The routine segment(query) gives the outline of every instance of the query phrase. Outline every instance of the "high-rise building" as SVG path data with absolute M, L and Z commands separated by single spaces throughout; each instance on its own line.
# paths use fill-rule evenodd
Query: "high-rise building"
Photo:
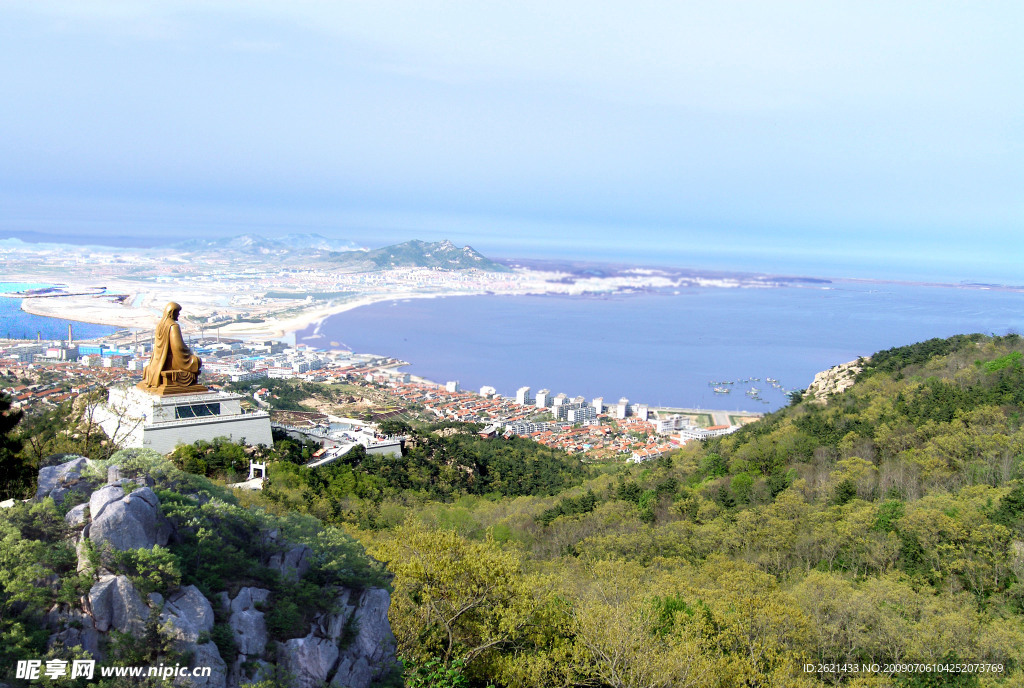
M 624 419 L 627 417 L 629 409 L 629 402 L 627 398 L 623 397 L 619 401 L 616 408 L 616 419 Z
M 550 406 L 552 402 L 549 389 L 542 389 L 537 394 L 535 406 L 538 408 L 546 408 Z
M 525 386 L 518 389 L 516 395 L 516 403 L 520 405 L 530 405 L 534 402 L 531 396 L 531 387 Z

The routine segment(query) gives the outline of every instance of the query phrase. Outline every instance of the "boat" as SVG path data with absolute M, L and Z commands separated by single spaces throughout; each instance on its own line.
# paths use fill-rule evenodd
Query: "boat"
M 731 392 L 728 388 L 720 387 L 714 387 L 714 392 L 718 394 L 727 394 Z

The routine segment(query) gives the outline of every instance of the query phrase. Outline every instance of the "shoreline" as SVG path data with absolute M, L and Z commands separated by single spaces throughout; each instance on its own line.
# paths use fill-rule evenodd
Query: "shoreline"
M 365 306 L 388 301 L 438 298 L 454 296 L 479 296 L 489 294 L 483 292 L 462 292 L 424 293 L 406 292 L 383 295 L 365 295 L 347 302 L 305 309 L 286 318 L 270 318 L 261 323 L 241 322 L 230 322 L 218 327 L 206 327 L 189 319 L 187 313 L 181 317 L 188 330 L 217 329 L 221 335 L 246 339 L 282 339 L 312 325 L 320 326 L 329 317 Z M 158 320 L 163 307 L 130 306 L 102 300 L 94 295 L 68 295 L 42 299 L 22 299 L 20 306 L 22 311 L 31 315 L 111 327 L 117 329 L 152 329 Z M 149 294 L 145 302 L 162 303 L 164 300 Z

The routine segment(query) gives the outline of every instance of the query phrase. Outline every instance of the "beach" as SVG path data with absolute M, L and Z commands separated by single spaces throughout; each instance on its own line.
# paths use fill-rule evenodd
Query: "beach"
M 111 326 L 116 328 L 145 329 L 153 328 L 167 302 L 173 300 L 183 304 L 181 321 L 186 331 L 200 330 L 201 324 L 190 320 L 187 309 L 191 294 L 179 290 L 144 294 L 140 305 L 128 305 L 100 296 L 64 296 L 22 299 L 21 310 L 34 315 Z M 304 308 L 284 318 L 271 317 L 260 323 L 244 322 L 228 322 L 216 328 L 221 335 L 246 339 L 282 339 L 292 333 L 317 325 L 329 317 L 371 304 L 395 300 L 426 299 L 451 296 L 472 295 L 464 291 L 426 294 L 411 292 L 396 292 L 388 294 L 361 296 L 348 301 Z

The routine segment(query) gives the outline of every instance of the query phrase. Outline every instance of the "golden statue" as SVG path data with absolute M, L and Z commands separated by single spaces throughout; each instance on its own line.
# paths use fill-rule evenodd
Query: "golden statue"
M 143 371 L 143 380 L 136 386 L 150 393 L 162 395 L 206 392 L 207 388 L 196 383 L 201 367 L 201 359 L 192 353 L 184 341 L 177 319 L 182 307 L 173 301 L 165 306 L 162 317 L 155 330 L 153 350 L 150 361 Z

